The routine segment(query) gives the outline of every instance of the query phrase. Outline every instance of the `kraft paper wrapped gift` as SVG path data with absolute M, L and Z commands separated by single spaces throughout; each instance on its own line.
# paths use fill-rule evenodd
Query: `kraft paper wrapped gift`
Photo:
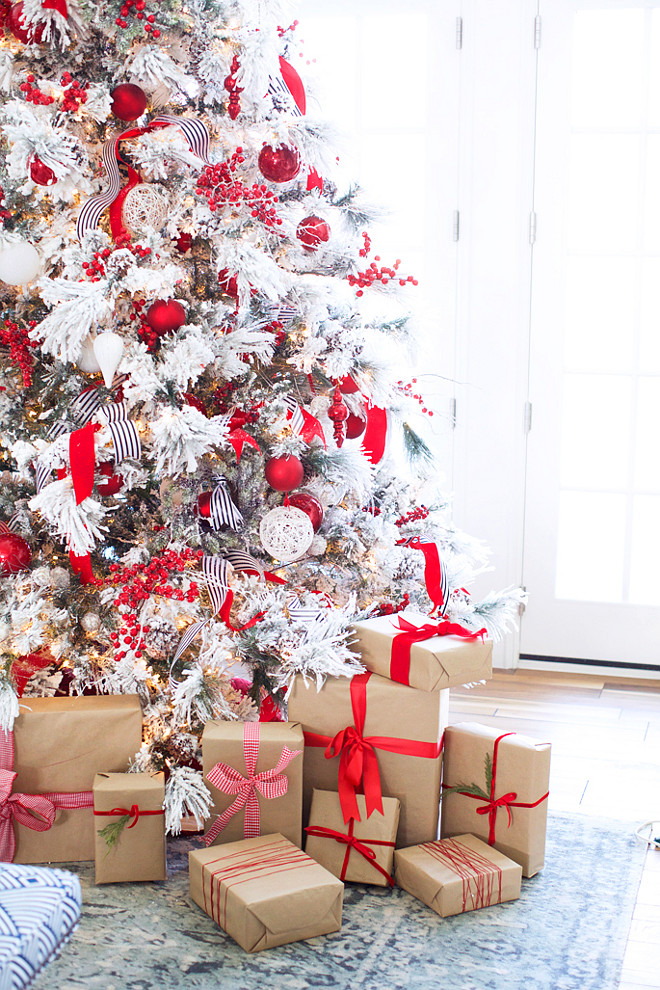
M 456 634 L 436 635 L 433 630 L 458 630 L 462 627 L 442 620 L 436 620 L 417 612 L 405 611 L 396 616 L 381 616 L 356 623 L 352 631 L 357 638 L 351 642 L 351 649 L 358 654 L 364 666 L 370 671 L 423 691 L 437 691 L 466 683 L 489 679 L 492 675 L 492 642 L 483 640 L 479 633 L 465 639 Z
M 12 788 L 12 794 L 33 795 L 54 805 L 54 822 L 48 830 L 40 831 L 14 820 L 15 851 L 14 861 L 18 863 L 38 863 L 94 860 L 95 846 L 92 788 L 96 771 L 125 771 L 142 744 L 142 725 L 140 704 L 137 695 L 22 698 L 13 733 L 13 769 L 17 773 Z
M 448 728 L 445 734 L 443 789 L 441 816 L 441 833 L 443 838 L 469 832 L 481 838 L 522 866 L 523 876 L 530 877 L 543 868 L 544 862 L 551 746 L 517 733 L 501 733 L 496 729 L 475 723 L 459 723 Z
M 364 795 L 357 795 L 360 820 L 352 819 L 345 825 L 338 793 L 313 789 L 309 826 L 305 829 L 307 836 L 305 851 L 313 858 L 341 880 L 382 886 L 393 885 L 393 873 L 394 851 L 400 811 L 400 802 L 394 798 L 383 797 L 383 814 L 374 811 L 367 820 Z
M 446 917 L 516 899 L 520 896 L 522 871 L 520 865 L 472 835 L 468 834 L 395 851 L 395 873 L 397 885 L 422 901 L 442 917 Z
M 189 854 L 191 898 L 247 952 L 255 952 L 337 931 L 341 926 L 344 884 L 280 834 L 273 834 L 194 851 Z
M 158 881 L 167 879 L 164 804 L 165 787 L 163 773 L 97 773 L 93 784 L 95 829 L 95 879 L 97 884 L 133 881 Z M 107 834 L 108 827 L 117 829 L 118 824 L 122 826 L 115 842 L 108 841 Z
M 355 793 L 364 787 L 368 813 L 377 806 L 379 794 L 398 798 L 401 804 L 397 846 L 407 846 L 436 839 L 438 832 L 442 734 L 448 718 L 448 691 L 426 692 L 407 687 L 368 672 L 351 678 L 329 677 L 318 693 L 315 685 L 296 675 L 289 693 L 289 716 L 302 723 L 305 739 L 303 818 L 307 824 L 313 788 L 339 791 L 345 820 L 356 816 Z M 365 772 L 351 781 L 356 765 Z M 326 750 L 335 755 L 326 759 Z
M 214 802 L 210 816 L 206 821 L 206 843 L 221 843 L 279 832 L 300 848 L 302 844 L 302 802 L 304 738 L 301 725 L 294 723 L 274 723 L 210 721 L 205 726 L 202 739 L 203 773 Z

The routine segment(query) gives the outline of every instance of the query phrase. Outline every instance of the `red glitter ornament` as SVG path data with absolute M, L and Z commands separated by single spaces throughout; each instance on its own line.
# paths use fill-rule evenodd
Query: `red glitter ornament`
M 351 413 L 350 412 L 345 424 L 345 435 L 346 439 L 355 439 L 359 437 L 365 432 L 366 426 L 366 418 L 362 418 L 361 416 Z
M 294 492 L 289 497 L 289 504 L 305 512 L 309 517 L 315 532 L 317 531 L 321 524 L 324 514 L 323 506 L 317 498 L 309 493 L 305 492 Z
M 303 479 L 304 469 L 302 462 L 295 455 L 271 457 L 265 464 L 265 474 L 266 480 L 271 487 L 278 491 L 286 492 L 291 491 L 299 486 Z
M 99 463 L 98 468 L 99 473 L 106 477 L 106 481 L 97 483 L 97 491 L 102 496 L 111 496 L 119 492 L 123 485 L 123 476 L 114 470 L 115 464 L 111 461 Z
M 147 97 L 141 87 L 130 83 L 121 83 L 111 91 L 112 102 L 111 111 L 119 120 L 130 122 L 138 119 L 145 112 L 147 105 Z
M 296 231 L 296 235 L 305 249 L 311 252 L 315 251 L 320 243 L 328 241 L 331 233 L 330 227 L 326 221 L 319 217 L 314 215 L 310 215 L 302 220 L 299 224 Z
M 45 24 L 39 23 L 35 26 L 32 25 L 26 26 L 23 18 L 24 6 L 23 1 L 12 5 L 6 17 L 5 24 L 13 36 L 24 44 L 31 43 L 40 44 L 42 40 Z
M 27 569 L 32 558 L 32 552 L 27 542 L 19 535 L 12 532 L 0 533 L 0 575 L 7 576 Z
M 171 299 L 169 300 L 156 300 L 147 311 L 145 321 L 157 336 L 163 336 L 178 329 L 186 323 L 186 313 L 184 307 L 177 300 Z
M 296 149 L 284 145 L 274 148 L 270 145 L 266 145 L 261 150 L 258 157 L 258 167 L 264 177 L 270 181 L 280 183 L 291 181 L 298 175 L 301 165 L 300 155 Z
M 198 496 L 197 503 L 197 512 L 200 517 L 207 519 L 209 519 L 211 514 L 210 509 L 211 500 L 212 496 L 212 492 L 203 492 Z
M 343 400 L 340 390 L 336 388 L 334 394 L 332 404 L 328 410 L 328 417 L 334 422 L 334 435 L 337 447 L 341 447 L 345 438 L 344 429 L 344 424 L 349 416 L 349 411 Z
M 46 186 L 53 185 L 57 180 L 55 173 L 51 168 L 43 163 L 39 158 L 35 156 L 30 163 L 30 176 L 33 182 L 39 185 Z

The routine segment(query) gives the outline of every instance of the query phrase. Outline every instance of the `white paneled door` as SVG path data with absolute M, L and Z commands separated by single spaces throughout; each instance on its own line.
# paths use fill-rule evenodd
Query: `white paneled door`
M 532 419 L 529 436 L 524 549 L 524 581 L 531 594 L 522 629 L 521 654 L 660 666 L 660 3 L 552 0 L 541 4 L 543 36 L 539 53 L 535 203 L 537 237 L 533 253 L 530 379 Z

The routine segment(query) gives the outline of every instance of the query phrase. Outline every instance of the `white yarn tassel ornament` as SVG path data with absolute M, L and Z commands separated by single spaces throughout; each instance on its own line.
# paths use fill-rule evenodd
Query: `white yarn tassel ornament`
M 107 388 L 111 388 L 115 373 L 123 355 L 124 345 L 122 338 L 113 332 L 103 332 L 95 339 L 93 347 L 95 356 L 97 360 Z

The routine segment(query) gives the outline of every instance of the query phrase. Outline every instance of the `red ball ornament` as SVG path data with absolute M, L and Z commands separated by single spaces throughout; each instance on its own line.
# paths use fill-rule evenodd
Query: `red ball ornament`
M 198 496 L 197 503 L 197 513 L 202 518 L 209 519 L 211 514 L 210 509 L 211 500 L 212 496 L 212 492 L 203 492 Z
M 145 319 L 148 325 L 157 336 L 163 336 L 178 329 L 186 323 L 186 313 L 184 307 L 177 300 L 171 299 L 169 300 L 157 300 L 148 308 Z
M 110 496 L 119 492 L 122 487 L 124 479 L 122 475 L 114 472 L 114 462 L 108 461 L 99 464 L 98 469 L 99 473 L 106 477 L 107 481 L 97 483 L 97 491 L 102 496 Z
M 187 253 L 191 249 L 193 240 L 192 234 L 185 232 L 181 232 L 176 241 L 176 247 L 179 252 L 183 254 Z
M 323 507 L 319 500 L 314 496 L 306 492 L 295 492 L 289 496 L 289 504 L 305 512 L 309 517 L 315 532 L 319 529 L 324 515 Z
M 319 217 L 314 215 L 310 215 L 302 220 L 299 224 L 296 231 L 296 236 L 301 242 L 306 251 L 315 251 L 320 243 L 328 241 L 331 233 L 330 227 L 326 221 Z
M 129 122 L 137 119 L 145 112 L 147 104 L 147 97 L 141 87 L 130 83 L 121 83 L 111 91 L 112 102 L 110 111 L 120 120 Z
M 53 185 L 57 180 L 56 176 L 53 170 L 42 162 L 36 155 L 32 160 L 30 166 L 30 176 L 33 182 L 39 185 L 46 186 Z
M 284 145 L 274 148 L 270 145 L 266 145 L 261 150 L 258 157 L 258 167 L 264 177 L 270 181 L 278 183 L 282 183 L 290 181 L 298 175 L 301 167 L 300 155 L 296 149 Z
M 339 382 L 339 390 L 344 394 L 351 394 L 356 392 L 359 390 L 358 386 L 350 375 L 345 375 Z
M 32 558 L 32 552 L 26 541 L 16 533 L 0 533 L 0 575 L 7 576 L 27 569 Z
M 12 5 L 6 17 L 5 24 L 13 36 L 24 44 L 31 43 L 41 44 L 45 24 L 39 23 L 35 26 L 26 26 L 23 18 L 24 6 L 23 1 Z
M 345 424 L 345 433 L 346 439 L 355 439 L 361 436 L 365 432 L 366 426 L 366 419 L 364 419 L 358 415 L 351 413 L 350 412 Z
M 291 491 L 299 486 L 303 479 L 304 469 L 302 462 L 295 455 L 270 458 L 265 465 L 265 474 L 266 480 L 271 487 L 278 491 L 286 492 Z

